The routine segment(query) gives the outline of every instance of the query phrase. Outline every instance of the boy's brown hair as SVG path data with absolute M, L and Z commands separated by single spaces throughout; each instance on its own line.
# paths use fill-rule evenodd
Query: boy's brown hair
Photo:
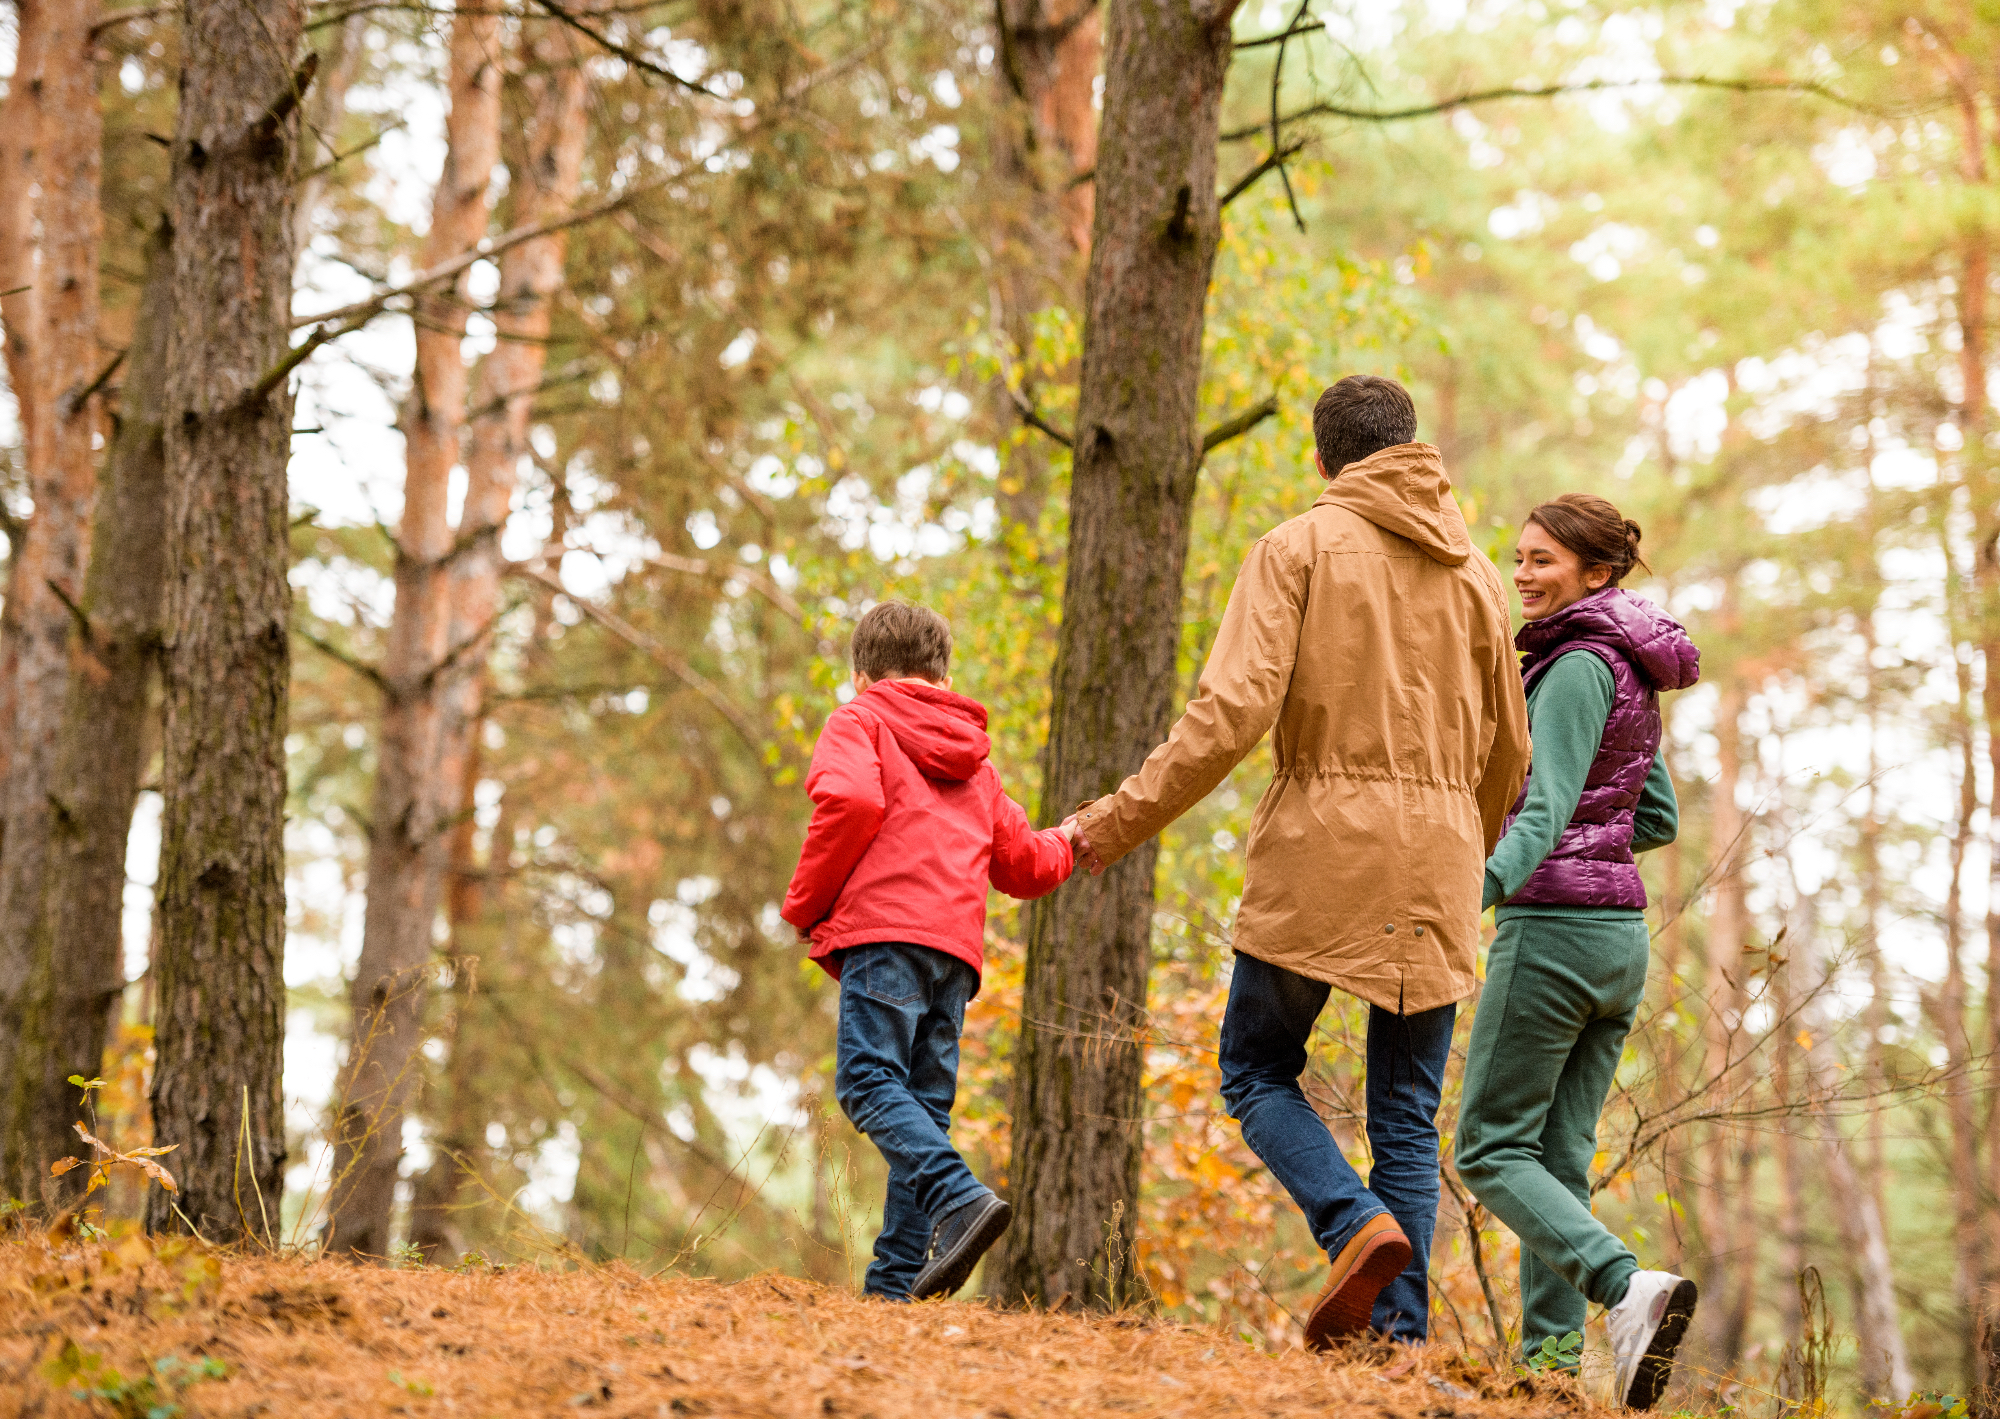
M 938 683 L 947 677 L 953 645 L 951 629 L 943 617 L 930 609 L 907 602 L 889 601 L 872 606 L 858 621 L 850 644 L 852 669 L 874 681 L 913 676 Z

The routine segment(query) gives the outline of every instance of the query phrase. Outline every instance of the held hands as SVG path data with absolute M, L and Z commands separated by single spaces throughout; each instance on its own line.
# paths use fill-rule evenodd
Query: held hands
M 1081 830 L 1077 816 L 1073 814 L 1062 822 L 1058 828 L 1071 844 L 1076 864 L 1080 866 L 1087 866 L 1092 876 L 1102 875 L 1107 866 L 1099 857 Z

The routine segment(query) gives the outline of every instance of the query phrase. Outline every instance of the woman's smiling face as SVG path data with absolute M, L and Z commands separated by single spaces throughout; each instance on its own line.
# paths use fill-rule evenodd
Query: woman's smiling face
M 1547 617 L 1602 588 L 1610 578 L 1610 568 L 1601 565 L 1585 568 L 1577 554 L 1565 547 L 1538 523 L 1528 522 L 1518 540 L 1513 581 L 1520 597 L 1523 617 L 1531 621 Z

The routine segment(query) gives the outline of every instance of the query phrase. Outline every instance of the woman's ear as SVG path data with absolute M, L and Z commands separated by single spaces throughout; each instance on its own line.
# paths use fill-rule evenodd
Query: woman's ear
M 1584 573 L 1584 584 L 1591 591 L 1601 590 L 1610 580 L 1611 569 L 1607 566 L 1600 564 L 1591 567 Z

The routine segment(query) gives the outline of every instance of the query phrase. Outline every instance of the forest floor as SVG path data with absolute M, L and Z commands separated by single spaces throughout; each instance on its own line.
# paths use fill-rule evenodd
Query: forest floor
M 1370 1419 L 1556 1419 L 1590 1407 L 1567 1381 L 1495 1371 L 1437 1346 L 1417 1356 L 1383 1347 L 1324 1356 L 1266 1352 L 1221 1329 L 1164 1322 L 1138 1314 L 1083 1316 L 1000 1311 L 965 1301 L 894 1307 L 791 1277 L 764 1276 L 731 1284 L 680 1276 L 645 1277 L 621 1265 L 584 1269 L 389 1270 L 324 1260 L 245 1257 L 134 1236 L 116 1244 L 55 1246 L 38 1237 L 0 1242 L 0 1415 L 269 1416 L 275 1419 L 413 1415 L 821 1416 L 1022 1419 L 1035 1415 L 1352 1415 Z

